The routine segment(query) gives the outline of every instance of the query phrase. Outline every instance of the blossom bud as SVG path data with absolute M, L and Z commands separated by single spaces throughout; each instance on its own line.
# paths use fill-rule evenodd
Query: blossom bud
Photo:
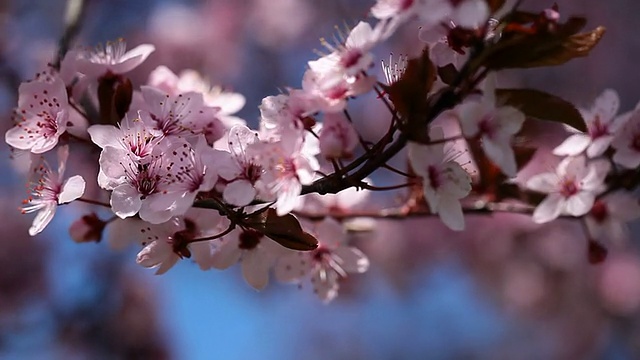
M 80 243 L 93 241 L 98 242 L 101 240 L 103 231 L 107 223 L 99 218 L 94 212 L 83 216 L 72 223 L 69 229 L 69 233 L 71 237 L 75 242 Z

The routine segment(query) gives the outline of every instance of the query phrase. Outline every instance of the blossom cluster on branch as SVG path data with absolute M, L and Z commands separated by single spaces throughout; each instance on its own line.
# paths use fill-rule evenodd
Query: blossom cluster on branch
M 640 182 L 640 107 L 618 116 L 619 100 L 614 90 L 605 90 L 590 109 L 578 109 L 559 97 L 532 89 L 502 89 L 495 86 L 495 74 L 503 69 L 554 66 L 588 54 L 604 33 L 603 27 L 580 33 L 586 20 L 573 16 L 562 22 L 557 6 L 538 13 L 504 8 L 504 0 L 378 0 L 370 10 L 374 24 L 362 21 L 332 43 L 323 40 L 327 53 L 309 61 L 300 86 L 262 99 L 259 130 L 250 129 L 244 120 L 233 115 L 246 105 L 244 96 L 210 85 L 195 70 L 177 74 L 163 65 L 150 72 L 147 83 L 135 86 L 127 76 L 155 52 L 154 45 L 144 44 L 127 51 L 124 41 L 119 40 L 94 49 L 71 49 L 63 58 L 20 86 L 14 126 L 4 134 L 16 157 L 30 162 L 30 193 L 21 211 L 38 212 L 29 233 L 36 236 L 52 220 L 57 206 L 75 201 L 110 209 L 114 216 L 102 219 L 96 212 L 85 215 L 71 225 L 70 236 L 78 242 L 99 241 L 107 228 L 111 244 L 120 247 L 133 242 L 141 246 L 136 262 L 162 275 L 181 259 L 191 258 L 203 269 L 225 269 L 239 262 L 248 285 L 261 290 L 268 284 L 271 271 L 280 282 L 308 283 L 324 302 L 336 297 L 342 277 L 367 271 L 370 260 L 350 242 L 351 231 L 375 231 L 374 219 L 437 215 L 448 228 L 461 232 L 465 227 L 465 214 L 484 214 L 501 211 L 529 214 L 535 223 L 545 223 L 563 216 L 583 221 L 591 249 L 601 250 L 606 237 L 625 237 L 625 223 L 640 216 L 640 205 L 632 193 Z M 562 158 L 554 172 L 538 174 L 523 182 L 518 173 L 533 157 L 536 149 L 526 144 L 529 136 L 526 123 L 544 120 L 564 124 L 571 135 L 552 152 Z M 390 38 L 399 28 L 416 19 L 423 25 L 417 34 L 426 44 L 419 57 L 383 63 L 384 83 L 373 70 L 373 49 Z M 390 112 L 386 133 L 373 143 L 361 136 L 348 109 L 352 98 L 373 95 Z M 63 177 L 70 149 L 92 149 L 98 170 L 94 181 L 86 181 L 81 176 Z M 398 207 L 364 211 L 357 209 L 371 191 L 403 191 L 403 201 Z M 376 171 L 390 171 L 407 179 L 403 184 L 377 187 L 368 179 Z M 388 161 L 407 148 L 407 169 L 394 168 Z M 55 175 L 45 159 L 57 150 L 59 166 Z M 458 132 L 446 137 L 441 123 L 453 123 Z M 108 203 L 84 194 L 107 193 Z M 471 161 L 461 162 L 461 154 L 469 154 Z

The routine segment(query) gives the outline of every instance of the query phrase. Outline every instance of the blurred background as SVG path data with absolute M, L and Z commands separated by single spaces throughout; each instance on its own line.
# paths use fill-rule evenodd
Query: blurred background
M 325 306 L 308 289 L 271 283 L 264 292 L 256 292 L 245 284 L 238 269 L 202 272 L 196 265 L 184 260 L 162 277 L 135 264 L 136 248 L 116 252 L 105 243 L 75 244 L 68 235 L 69 224 L 91 209 L 77 204 L 64 207 L 44 232 L 32 239 L 26 233 L 33 216 L 23 216 L 16 210 L 24 196 L 24 178 L 11 169 L 7 145 L 0 152 L 1 180 L 0 236 L 0 358 L 5 359 L 576 359 L 640 359 L 640 264 L 637 235 L 623 244 L 608 244 L 609 256 L 603 264 L 589 265 L 586 254 L 586 242 L 578 222 L 558 221 L 543 227 L 534 226 L 528 218 L 517 215 L 467 218 L 467 231 L 455 234 L 435 220 L 379 221 L 375 232 L 358 236 L 354 241 L 370 258 L 372 266 L 366 274 L 345 279 L 337 300 Z M 314 49 L 321 50 L 319 38 L 335 35 L 335 27 L 353 26 L 365 17 L 374 0 L 183 0 L 88 0 L 81 31 L 75 45 L 89 46 L 123 37 L 131 46 L 152 42 L 157 49 L 143 66 L 131 74 L 134 84 L 145 84 L 149 71 L 162 63 L 176 72 L 188 68 L 197 69 L 215 84 L 245 94 L 248 103 L 239 115 L 255 126 L 261 99 L 288 86 L 298 87 L 307 62 L 316 57 Z M 621 0 L 558 1 L 562 15 L 585 15 L 591 27 L 606 25 L 608 33 L 589 57 L 555 68 L 508 72 L 501 80 L 504 84 L 544 89 L 586 108 L 607 87 L 619 91 L 623 112 L 632 109 L 639 99 L 637 65 L 640 61 L 640 38 L 636 35 L 640 2 Z M 11 126 L 10 111 L 17 102 L 17 87 L 52 59 L 63 28 L 65 0 L 0 0 L 0 109 L 3 132 Z M 417 23 L 408 25 L 375 54 L 386 60 L 390 53 L 415 55 L 421 50 Z M 374 125 L 385 113 L 372 97 L 357 101 L 351 110 L 364 135 L 374 139 L 378 134 Z M 562 136 L 549 136 L 540 142 L 542 169 L 550 163 L 543 153 L 561 142 Z M 95 170 L 78 162 L 67 173 L 93 176 Z M 545 1 L 525 1 L 525 7 L 540 9 L 553 4 Z

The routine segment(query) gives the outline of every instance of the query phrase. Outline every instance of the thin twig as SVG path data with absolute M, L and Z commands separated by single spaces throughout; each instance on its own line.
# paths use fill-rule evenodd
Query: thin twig
M 72 42 L 77 36 L 81 27 L 81 22 L 85 9 L 85 4 L 84 0 L 68 0 L 66 7 L 64 20 L 65 24 L 65 28 L 63 34 L 58 43 L 58 51 L 52 65 L 55 69 L 59 70 L 62 60 L 68 51 Z

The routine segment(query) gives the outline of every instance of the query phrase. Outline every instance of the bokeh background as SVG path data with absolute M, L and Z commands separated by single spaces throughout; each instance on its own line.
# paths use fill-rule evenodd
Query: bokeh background
M 544 227 L 534 226 L 528 218 L 517 215 L 467 219 L 467 232 L 454 234 L 435 220 L 380 221 L 375 232 L 360 235 L 354 240 L 372 260 L 370 272 L 345 280 L 337 300 L 325 306 L 307 289 L 273 283 L 263 292 L 256 292 L 245 284 L 238 269 L 203 272 L 186 260 L 161 277 L 135 264 L 136 248 L 115 252 L 104 243 L 74 244 L 67 234 L 71 222 L 91 209 L 75 204 L 63 208 L 43 234 L 31 239 L 26 233 L 32 217 L 20 215 L 17 209 L 24 194 L 24 179 L 12 168 L 7 145 L 0 150 L 1 181 L 0 235 L 0 359 L 103 359 L 122 358 L 153 359 L 640 359 L 640 264 L 637 235 L 623 244 L 608 244 L 609 258 L 600 266 L 587 263 L 585 239 L 577 221 L 559 221 Z M 307 61 L 313 59 L 321 37 L 331 38 L 338 27 L 352 26 L 365 17 L 373 0 L 182 0 L 88 0 L 77 45 L 90 46 L 122 37 L 130 44 L 153 43 L 158 49 L 132 77 L 135 84 L 146 82 L 148 72 L 162 63 L 177 72 L 188 67 L 202 72 L 212 82 L 246 95 L 247 104 L 239 116 L 256 125 L 260 100 L 288 86 L 298 87 Z M 504 84 L 545 89 L 585 107 L 606 87 L 619 90 L 623 111 L 632 109 L 639 99 L 640 39 L 637 35 L 640 1 L 558 0 L 563 15 L 574 14 L 588 16 L 589 26 L 604 25 L 609 31 L 590 57 L 556 68 L 509 72 L 500 79 Z M 10 112 L 17 100 L 17 87 L 52 59 L 63 30 L 64 0 L 0 0 L 0 108 L 2 132 L 11 126 Z M 416 24 L 409 24 L 375 54 L 386 60 L 390 52 L 414 55 L 421 50 Z M 373 139 L 378 133 L 375 126 L 384 112 L 374 98 L 357 101 L 352 110 L 361 131 Z M 543 153 L 561 141 L 561 136 L 542 133 L 539 139 L 541 169 L 554 161 Z M 69 174 L 95 171 L 79 162 L 71 167 Z M 525 1 L 525 7 L 540 9 L 553 3 L 544 1 Z

